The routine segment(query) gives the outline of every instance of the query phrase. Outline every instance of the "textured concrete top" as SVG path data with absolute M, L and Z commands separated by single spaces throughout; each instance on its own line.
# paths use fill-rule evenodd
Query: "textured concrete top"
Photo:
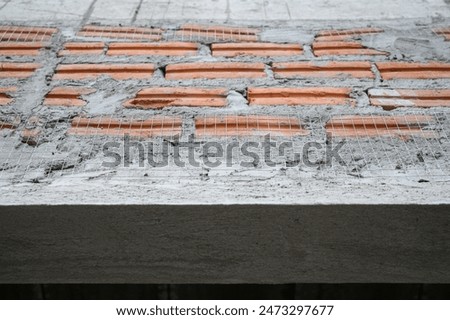
M 48 21 L 106 21 L 119 20 L 125 23 L 154 21 L 159 20 L 167 21 L 194 20 L 222 23 L 227 22 L 245 23 L 251 21 L 285 21 L 308 20 L 369 20 L 421 18 L 432 18 L 449 17 L 450 9 L 447 0 L 420 0 L 398 1 L 380 0 L 375 2 L 354 0 L 336 1 L 314 0 L 304 0 L 300 2 L 296 0 L 254 0 L 250 1 L 238 0 L 212 0 L 190 1 L 150 0 L 131 0 L 127 1 L 109 0 L 80 0 L 75 2 L 67 0 L 61 1 L 51 0 L 31 1 L 17 1 L 1 0 L 0 5 L 0 21 L 20 20 L 25 21 L 35 20 Z

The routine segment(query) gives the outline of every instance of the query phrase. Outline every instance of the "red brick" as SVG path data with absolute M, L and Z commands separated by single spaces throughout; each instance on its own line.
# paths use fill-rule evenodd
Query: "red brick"
M 420 115 L 392 116 L 380 116 L 376 115 L 362 116 L 351 115 L 347 116 L 333 117 L 326 125 L 327 135 L 331 136 L 352 138 L 355 137 L 376 137 L 389 136 L 405 138 L 411 136 L 419 136 L 427 138 L 437 137 L 436 133 L 432 130 L 427 130 L 426 127 L 429 123 L 433 121 L 433 117 Z
M 128 101 L 123 106 L 130 108 L 155 109 L 161 109 L 167 107 L 178 106 L 201 107 L 226 107 L 227 88 L 216 88 L 212 89 L 208 88 L 172 88 L 164 87 L 162 88 L 152 88 L 144 89 L 138 92 L 135 98 Z
M 186 38 L 190 39 L 195 38 L 202 38 L 211 39 L 217 41 L 258 41 L 259 30 L 252 28 L 231 27 L 225 26 L 213 26 L 193 24 L 185 24 L 179 29 L 181 30 L 176 31 L 176 35 Z
M 198 44 L 189 42 L 170 42 L 148 43 L 141 43 L 129 42 L 127 43 L 111 43 L 107 52 L 107 55 L 149 55 L 172 56 L 182 56 L 193 55 L 197 54 L 198 50 Z
M 105 43 L 101 42 L 69 42 L 64 45 L 64 49 L 58 52 L 59 57 L 60 56 L 71 55 L 99 55 L 103 53 L 105 47 Z
M 296 62 L 274 63 L 272 68 L 276 78 L 310 78 L 312 77 L 345 78 L 351 77 L 355 78 L 374 78 L 374 75 L 371 70 L 371 62 L 358 62 L 354 61 L 348 62 L 338 62 L 332 61 L 330 62 Z
M 26 78 L 31 76 L 40 65 L 39 64 L 31 63 L 0 63 L 0 78 Z
M 95 78 L 103 75 L 107 75 L 117 80 L 130 79 L 140 79 L 151 78 L 155 69 L 153 64 L 63 64 L 58 66 L 56 70 L 55 79 L 70 79 L 75 80 Z
M 16 91 L 18 89 L 14 87 L 0 87 L 0 105 L 6 105 L 12 102 L 13 100 L 10 94 Z
M 89 118 L 79 117 L 73 119 L 68 134 L 86 136 L 119 136 L 128 135 L 132 137 L 145 138 L 156 136 L 172 137 L 177 135 L 181 135 L 182 129 L 182 119 L 179 117 L 155 117 L 157 116 L 145 120 L 125 119 L 120 119 L 108 117 Z
M 132 27 L 121 27 L 101 26 L 87 25 L 81 29 L 81 31 L 77 33 L 78 36 L 87 37 L 103 38 L 120 39 L 139 40 L 143 40 L 158 41 L 162 39 L 162 30 L 158 28 Z
M 394 62 L 377 62 L 376 65 L 380 72 L 383 79 L 429 79 L 446 78 L 450 78 L 450 64 L 448 63 L 435 62 L 423 63 Z
M 0 41 L 6 42 L 7 41 L 22 41 L 41 42 L 43 41 L 48 42 L 51 38 L 53 34 L 57 32 L 56 28 L 27 27 L 23 26 L 0 26 Z
M 31 146 L 35 146 L 39 144 L 39 141 L 41 138 L 42 129 L 40 128 L 34 128 L 32 129 L 24 129 L 21 134 L 21 138 L 22 142 L 27 144 Z
M 292 88 L 263 87 L 259 88 L 248 88 L 248 100 L 251 105 L 344 105 L 348 104 L 353 105 L 354 103 L 350 97 L 351 89 L 347 88 L 319 88 L 315 87 L 305 88 Z
M 370 101 L 372 105 L 379 106 L 386 110 L 391 110 L 400 107 L 440 107 L 438 106 L 450 107 L 450 89 L 418 90 L 394 89 L 370 89 L 369 92 Z
M 0 42 L 0 55 L 11 56 L 34 56 L 39 55 L 39 51 L 44 47 L 44 44 L 40 42 Z
M 435 32 L 439 35 L 441 35 L 446 39 L 444 40 L 450 41 L 450 28 L 442 28 L 438 29 L 435 29 L 434 32 Z
M 363 35 L 375 34 L 380 33 L 385 31 L 383 29 L 375 28 L 355 28 L 357 29 L 334 30 L 324 30 L 319 32 L 316 36 L 316 41 L 338 41 L 347 40 Z
M 168 65 L 166 68 L 166 78 L 170 80 L 188 79 L 209 78 L 261 78 L 266 76 L 264 70 L 266 66 L 262 63 L 248 63 L 226 62 L 219 62 L 217 63 L 184 63 Z
M 14 129 L 18 127 L 20 123 L 20 118 L 18 117 L 9 117 L 4 116 L 0 117 L 0 130 L 5 129 Z
M 195 123 L 195 134 L 198 136 L 262 136 L 269 134 L 276 136 L 289 136 L 308 135 L 309 131 L 304 129 L 299 119 L 291 117 L 255 115 L 241 116 L 228 116 L 209 116 L 196 118 Z
M 343 41 L 328 41 L 326 42 L 315 42 L 312 46 L 315 57 L 316 56 L 344 55 L 386 55 L 389 53 L 381 51 L 364 47 L 363 45 L 357 42 Z
M 303 50 L 301 44 L 288 44 L 252 42 L 250 43 L 222 43 L 212 44 L 212 52 L 213 56 L 221 56 L 232 57 L 242 55 L 265 56 L 282 56 L 299 55 L 303 54 Z
M 82 87 L 56 87 L 49 92 L 46 96 L 44 101 L 44 105 L 51 106 L 85 106 L 86 102 L 80 97 L 83 95 L 87 95 L 97 91 L 94 89 Z

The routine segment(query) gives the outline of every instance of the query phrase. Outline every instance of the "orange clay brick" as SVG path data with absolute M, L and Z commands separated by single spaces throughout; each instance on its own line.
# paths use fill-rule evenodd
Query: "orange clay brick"
M 264 88 L 248 88 L 248 100 L 251 105 L 348 105 L 354 105 L 354 101 L 350 97 L 351 89 L 347 88 L 319 88 L 315 87 L 305 88 L 278 88 L 274 87 Z
M 162 39 L 162 30 L 158 28 L 132 27 L 119 27 L 103 26 L 87 25 L 82 28 L 77 34 L 78 36 L 85 37 L 103 38 L 118 39 L 139 40 L 154 41 L 158 41 Z
M 143 43 L 130 42 L 126 43 L 111 43 L 108 48 L 107 55 L 148 55 L 171 56 L 181 56 L 196 55 L 198 51 L 198 44 L 189 42 L 170 42 L 148 43 Z
M 34 56 L 39 55 L 39 51 L 45 46 L 42 42 L 0 42 L 0 55 L 13 56 Z
M 0 87 L 0 104 L 1 106 L 6 105 L 12 102 L 13 100 L 10 94 L 16 91 L 18 89 L 15 87 Z
M 27 144 L 31 146 L 37 146 L 41 137 L 42 130 L 41 128 L 37 128 L 29 129 L 26 128 L 25 130 L 24 128 L 21 134 L 21 138 L 22 142 Z
M 370 89 L 368 92 L 371 105 L 380 106 L 387 110 L 391 110 L 400 107 L 440 107 L 438 106 L 446 107 L 450 107 L 450 90 L 448 89 L 419 90 L 401 89 Z
M 308 135 L 309 131 L 304 129 L 299 119 L 291 117 L 255 115 L 250 115 L 246 116 L 209 116 L 196 118 L 195 123 L 195 132 L 196 136 L 262 136 L 269 134 L 276 136 L 289 136 Z
M 127 119 L 120 119 L 108 117 L 87 118 L 81 117 L 77 117 L 72 120 L 71 126 L 68 131 L 68 134 L 72 135 L 89 136 L 119 136 L 128 135 L 132 137 L 145 138 L 157 136 L 167 137 L 171 137 L 182 134 L 182 119 L 179 117 L 153 117 L 145 120 Z
M 198 107 L 225 107 L 227 103 L 226 99 L 227 95 L 227 89 L 223 88 L 216 88 L 212 89 L 208 88 L 173 88 L 163 87 L 161 88 L 150 88 L 144 89 L 138 92 L 135 98 L 125 102 L 124 106 L 128 108 L 155 109 L 161 109 L 167 107 L 179 106 Z
M 324 30 L 319 32 L 316 36 L 315 41 L 343 41 L 351 39 L 359 36 L 366 35 L 375 34 L 384 32 L 384 29 L 374 28 L 355 28 L 357 29 L 334 30 Z
M 55 79 L 62 79 L 75 80 L 96 78 L 102 75 L 107 75 L 117 80 L 132 79 L 140 79 L 151 78 L 155 69 L 153 64 L 63 64 L 58 66 L 56 70 Z
M 380 72 L 383 79 L 427 79 L 450 78 L 450 64 L 448 63 L 437 62 L 419 63 L 397 62 L 377 62 L 376 65 Z
M 105 47 L 105 43 L 101 42 L 69 42 L 64 45 L 64 49 L 58 52 L 58 56 L 75 55 L 99 55 L 103 53 Z
M 313 51 L 315 56 L 320 56 L 343 55 L 386 55 L 389 53 L 381 51 L 364 47 L 363 45 L 357 42 L 340 41 L 328 42 L 316 42 L 312 44 Z
M 176 35 L 180 36 L 184 39 L 201 38 L 211 39 L 215 41 L 245 41 L 249 42 L 258 41 L 259 29 L 249 28 L 232 27 L 224 26 L 212 26 L 193 24 L 185 24 L 179 29 L 181 30 L 176 31 Z
M 20 41 L 39 42 L 48 42 L 51 38 L 53 34 L 57 32 L 56 28 L 27 27 L 24 26 L 0 26 L 0 42 Z
M 44 105 L 49 106 L 66 106 L 70 107 L 72 106 L 76 107 L 81 106 L 85 106 L 86 102 L 80 96 L 91 94 L 97 90 L 83 87 L 56 87 L 49 92 L 46 96 L 44 101 Z
M 241 55 L 266 56 L 282 56 L 299 55 L 303 54 L 303 50 L 301 44 L 288 44 L 252 42 L 253 43 L 222 43 L 212 44 L 212 56 L 220 56 L 233 57 Z
M 363 62 L 354 61 L 350 62 L 338 62 L 333 61 L 329 62 L 296 62 L 274 63 L 272 68 L 276 78 L 320 78 L 324 77 L 329 78 L 346 78 L 350 77 L 357 78 L 374 78 L 374 75 L 371 70 L 371 63 L 363 61 Z
M 266 76 L 264 70 L 266 66 L 262 63 L 248 63 L 226 62 L 218 62 L 216 63 L 184 63 L 168 65 L 166 68 L 166 79 L 173 80 L 185 79 L 214 78 L 261 78 Z
M 350 115 L 348 116 L 333 117 L 326 125 L 327 136 L 352 138 L 359 137 L 375 137 L 390 136 L 403 138 L 411 136 L 418 136 L 428 138 L 432 138 L 437 136 L 433 130 L 427 130 L 426 125 L 434 120 L 431 116 L 416 115 L 396 116 L 379 116 L 375 115 L 367 116 L 362 116 Z
M 26 78 L 31 76 L 40 65 L 35 63 L 0 63 L 0 78 Z

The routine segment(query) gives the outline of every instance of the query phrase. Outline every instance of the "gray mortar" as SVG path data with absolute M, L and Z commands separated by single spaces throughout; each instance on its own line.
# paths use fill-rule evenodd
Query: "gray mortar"
M 19 194 L 27 194 L 26 198 L 19 198 L 21 203 L 147 203 L 215 203 L 219 198 L 222 203 L 423 203 L 448 202 L 449 144 L 450 126 L 448 112 L 445 108 L 435 108 L 425 111 L 437 116 L 442 113 L 439 130 L 441 137 L 439 145 L 420 138 L 405 142 L 398 139 L 362 139 L 347 141 L 343 156 L 348 164 L 346 167 L 306 166 L 302 164 L 286 168 L 287 163 L 296 163 L 291 154 L 274 157 L 277 168 L 268 168 L 260 164 L 253 168 L 245 168 L 237 165 L 241 159 L 236 157 L 232 159 L 233 166 L 214 168 L 199 167 L 179 168 L 173 165 L 165 168 L 135 167 L 139 160 L 134 152 L 131 157 L 135 164 L 128 168 L 107 168 L 100 166 L 103 159 L 101 148 L 103 143 L 114 139 L 102 137 L 90 139 L 65 135 L 72 118 L 79 115 L 143 119 L 154 115 L 181 116 L 184 122 L 182 140 L 192 134 L 195 116 L 229 114 L 290 115 L 302 119 L 305 128 L 311 131 L 311 136 L 291 138 L 294 144 L 301 147 L 306 141 L 328 142 L 323 125 L 334 115 L 353 114 L 396 114 L 425 113 L 417 108 L 399 108 L 393 111 L 386 111 L 369 105 L 367 91 L 371 88 L 450 88 L 450 79 L 382 81 L 375 65 L 377 61 L 422 61 L 431 60 L 448 61 L 450 56 L 450 43 L 431 33 L 432 28 L 449 25 L 450 20 L 441 19 L 437 21 L 406 19 L 402 21 L 379 21 L 372 23 L 360 21 L 314 21 L 302 23 L 300 27 L 291 23 L 265 23 L 261 33 L 262 41 L 302 43 L 305 50 L 303 55 L 284 57 L 255 57 L 243 56 L 232 58 L 211 57 L 210 40 L 200 42 L 199 54 L 191 57 L 87 56 L 56 57 L 56 53 L 65 41 L 84 40 L 76 38 L 76 25 L 52 23 L 62 29 L 39 57 L 14 59 L 16 61 L 43 62 L 45 66 L 28 79 L 19 81 L 0 79 L 0 86 L 16 85 L 21 89 L 14 95 L 17 100 L 0 111 L 2 117 L 18 114 L 24 121 L 34 114 L 44 119 L 43 134 L 36 147 L 21 143 L 20 130 L 2 132 L 1 146 L 13 163 L 0 163 L 0 191 L 2 204 L 17 203 Z M 372 60 L 376 79 L 320 78 L 277 79 L 267 67 L 268 77 L 261 79 L 228 79 L 168 81 L 164 79 L 161 68 L 173 63 L 209 61 L 263 62 L 268 66 L 277 62 L 301 61 L 360 60 Z M 157 110 L 124 109 L 121 105 L 143 88 L 153 86 L 174 87 L 179 86 L 228 87 L 228 106 L 224 108 L 206 108 L 176 107 Z M 280 106 L 249 106 L 246 99 L 246 91 L 249 86 L 270 87 L 350 87 L 357 106 L 326 106 L 304 107 Z M 384 28 L 386 33 L 360 37 L 360 41 L 366 46 L 391 53 L 387 56 L 314 57 L 310 48 L 316 31 L 329 28 L 342 29 L 369 26 Z M 64 80 L 47 81 L 56 65 L 63 63 L 98 63 L 155 63 L 158 68 L 151 79 L 116 81 L 106 76 L 94 79 L 73 82 Z M 45 94 L 55 87 L 62 85 L 85 86 L 95 88 L 96 92 L 82 97 L 88 102 L 84 108 L 46 107 L 41 104 Z M 173 34 L 179 23 L 171 24 L 166 21 L 162 25 L 167 40 L 180 40 Z M 311 150 L 311 156 L 318 161 L 324 161 L 323 150 Z M 236 138 L 207 138 L 225 145 Z M 156 152 L 159 157 L 172 159 L 174 155 Z M 61 199 L 56 192 L 71 194 L 71 198 Z M 441 175 L 426 174 L 431 169 L 441 170 Z M 108 196 L 100 194 L 97 190 L 106 188 L 110 192 Z M 164 142 L 160 139 L 155 139 L 155 150 Z M 11 61 L 6 57 L 0 57 L 0 61 Z M 200 150 L 196 150 L 196 157 L 201 158 Z M 325 196 L 318 196 L 317 192 L 323 191 Z M 34 157 L 40 161 L 29 161 Z M 31 21 L 26 24 L 37 25 Z

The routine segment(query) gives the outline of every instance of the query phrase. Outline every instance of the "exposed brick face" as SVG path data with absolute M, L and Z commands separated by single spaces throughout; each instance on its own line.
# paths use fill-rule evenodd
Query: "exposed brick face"
M 195 134 L 198 136 L 262 136 L 269 134 L 276 136 L 297 136 L 308 135 L 309 131 L 304 129 L 300 121 L 296 118 L 279 116 L 280 117 L 272 116 L 251 115 L 247 116 L 216 116 L 198 117 L 195 121 Z
M 64 45 L 64 49 L 58 52 L 59 57 L 60 56 L 71 55 L 90 55 L 88 54 L 97 55 L 104 53 L 105 43 L 101 42 L 69 42 Z
M 350 98 L 351 89 L 345 88 L 284 88 L 268 87 L 270 88 L 248 88 L 248 100 L 251 105 L 340 105 L 353 104 L 353 102 Z
M 185 24 L 175 33 L 185 39 L 200 38 L 211 39 L 217 41 L 258 41 L 258 37 L 259 31 L 258 29 L 221 26 L 215 26 L 192 24 Z
M 225 107 L 226 103 L 227 89 L 223 88 L 217 88 L 213 89 L 205 88 L 167 88 L 150 88 L 141 90 L 137 93 L 136 97 L 126 102 L 123 106 L 130 108 L 155 109 L 161 109 L 167 107 L 179 106 L 200 107 Z
M 316 42 L 312 44 L 313 51 L 315 56 L 350 55 L 387 55 L 387 53 L 382 51 L 377 50 L 364 47 L 363 45 L 357 42 L 343 41 L 325 41 L 321 42 Z
M 333 62 L 296 62 L 274 63 L 272 68 L 276 78 L 319 78 L 323 77 L 330 78 L 346 78 L 350 77 L 357 78 L 374 78 L 374 75 L 371 70 L 371 62 L 358 62 L 354 61 L 350 62 Z
M 6 42 L 15 41 L 40 42 L 47 42 L 51 40 L 52 35 L 58 32 L 56 28 L 29 27 L 22 26 L 0 26 L 0 41 L 8 41 Z
M 39 141 L 41 137 L 42 132 L 42 128 L 38 128 L 28 129 L 27 128 L 22 131 L 21 136 L 22 142 L 27 144 L 31 146 L 35 146 L 39 144 Z
M 242 55 L 265 56 L 284 56 L 299 55 L 303 54 L 303 49 L 301 44 L 289 44 L 269 43 L 254 42 L 250 43 L 222 43 L 212 44 L 212 56 L 219 56 L 232 57 Z
M 266 76 L 264 69 L 265 69 L 265 65 L 262 63 L 248 63 L 226 62 L 219 62 L 215 63 L 183 63 L 170 65 L 166 67 L 166 78 L 170 80 L 189 79 L 210 78 L 261 78 Z
M 120 39 L 139 40 L 154 41 L 158 41 L 162 39 L 162 30 L 158 28 L 152 28 L 130 27 L 119 27 L 101 26 L 89 25 L 82 28 L 80 32 L 78 32 L 78 36 L 86 37 L 101 38 Z
M 428 138 L 436 137 L 436 133 L 432 129 L 427 130 L 426 126 L 431 122 L 433 122 L 433 118 L 430 116 L 415 115 L 397 116 L 376 116 L 372 115 L 368 116 L 361 116 L 352 115 L 348 116 L 333 117 L 326 125 L 327 135 L 337 137 L 355 138 L 358 137 L 370 137 L 385 136 L 405 138 L 412 136 L 418 136 Z
M 15 87 L 0 87 L 0 104 L 1 106 L 6 105 L 12 102 L 13 100 L 13 98 L 11 96 L 11 94 L 15 92 L 18 89 Z
M 57 111 L 56 107 L 72 107 L 63 111 L 69 114 L 83 115 L 73 119 L 67 134 L 81 136 L 117 136 L 128 135 L 139 138 L 162 136 L 171 137 L 182 134 L 183 124 L 187 133 L 192 133 L 192 118 L 195 124 L 195 134 L 200 137 L 251 136 L 304 136 L 310 133 L 300 118 L 281 115 L 289 110 L 296 113 L 312 114 L 315 106 L 326 106 L 334 116 L 337 112 L 364 114 L 371 108 L 382 115 L 358 115 L 336 116 L 326 123 L 320 119 L 319 135 L 323 134 L 324 125 L 327 135 L 346 138 L 395 137 L 403 138 L 413 136 L 434 138 L 442 131 L 433 125 L 434 117 L 401 115 L 397 112 L 385 112 L 401 107 L 415 108 L 450 107 L 450 90 L 445 87 L 446 80 L 417 82 L 417 88 L 399 89 L 401 83 L 381 80 L 409 79 L 413 80 L 450 78 L 450 63 L 434 61 L 420 63 L 388 61 L 386 52 L 363 46 L 360 38 L 385 32 L 377 28 L 364 28 L 341 30 L 326 30 L 317 33 L 311 47 L 316 58 L 304 51 L 301 43 L 272 43 L 260 38 L 261 29 L 185 24 L 177 30 L 141 27 L 84 26 L 74 38 L 72 32 L 65 32 L 61 38 L 54 37 L 58 30 L 54 28 L 0 26 L 0 57 L 4 62 L 0 62 L 0 79 L 4 87 L 0 87 L 0 129 L 16 129 L 2 133 L 29 145 L 36 146 L 44 131 L 50 131 L 40 123 L 28 124 L 8 115 L 18 111 L 23 119 L 32 110 L 37 110 L 46 116 Z M 111 108 L 84 108 L 96 89 L 100 97 L 107 97 Z M 450 41 L 450 28 L 441 28 L 433 31 Z M 47 67 L 39 72 L 40 64 L 20 61 L 39 61 L 50 57 Z M 180 116 L 158 116 L 177 113 L 193 117 L 183 123 Z M 97 81 L 99 77 L 107 77 L 117 80 L 140 80 L 117 83 L 109 79 Z M 129 115 L 149 115 L 145 120 L 129 119 Z M 264 31 L 263 38 L 275 40 L 274 33 Z M 242 115 L 249 112 L 266 113 L 271 109 L 271 115 Z M 51 48 L 62 48 L 55 59 Z M 31 103 L 24 110 L 20 110 L 21 103 Z M 34 95 L 19 98 L 32 90 Z M 98 116 L 97 112 L 107 112 L 108 116 Z M 52 68 L 54 61 L 60 61 L 56 67 Z M 46 95 L 40 88 L 48 87 Z M 112 109 L 125 117 L 114 115 Z M 185 107 L 190 109 L 162 109 Z M 280 36 L 279 42 L 288 39 Z M 40 89 L 33 91 L 34 84 Z M 342 57 L 355 55 L 360 57 Z
M 45 45 L 41 42 L 0 42 L 0 55 L 5 56 L 35 56 L 39 55 L 40 51 Z
M 72 107 L 70 106 L 78 107 L 86 105 L 86 101 L 82 99 L 82 95 L 87 95 L 95 92 L 95 89 L 80 87 L 56 87 L 49 92 L 46 96 L 44 101 L 44 105 L 49 106 L 65 106 Z
M 58 66 L 56 70 L 55 79 L 66 79 L 75 80 L 95 78 L 103 75 L 107 75 L 117 80 L 134 79 L 140 79 L 151 78 L 155 69 L 153 64 L 63 64 Z
M 370 89 L 369 91 L 370 103 L 375 106 L 380 106 L 387 110 L 391 110 L 400 107 L 440 107 L 438 106 L 450 107 L 450 89 L 423 90 L 389 89 Z
M 316 41 L 338 41 L 349 40 L 353 38 L 358 36 L 365 35 L 375 34 L 383 32 L 383 29 L 375 28 L 354 28 L 356 29 L 334 30 L 324 30 L 317 33 L 316 37 Z
M 380 72 L 383 79 L 427 79 L 450 78 L 450 64 L 448 63 L 435 62 L 421 63 L 395 62 L 377 62 L 376 65 Z
M 0 63 L 0 78 L 27 78 L 31 76 L 40 65 L 35 63 Z
M 108 48 L 107 55 L 149 55 L 172 56 L 179 56 L 196 55 L 198 50 L 199 45 L 195 43 L 185 42 L 171 42 L 149 43 L 141 43 L 129 42 L 127 43 L 111 43 Z
M 89 136 L 118 136 L 129 135 L 130 137 L 145 138 L 156 136 L 167 137 L 173 137 L 182 133 L 182 121 L 180 117 L 152 117 L 145 120 L 125 119 L 119 119 L 108 117 L 86 118 L 78 117 L 73 119 L 68 134 L 72 135 Z

